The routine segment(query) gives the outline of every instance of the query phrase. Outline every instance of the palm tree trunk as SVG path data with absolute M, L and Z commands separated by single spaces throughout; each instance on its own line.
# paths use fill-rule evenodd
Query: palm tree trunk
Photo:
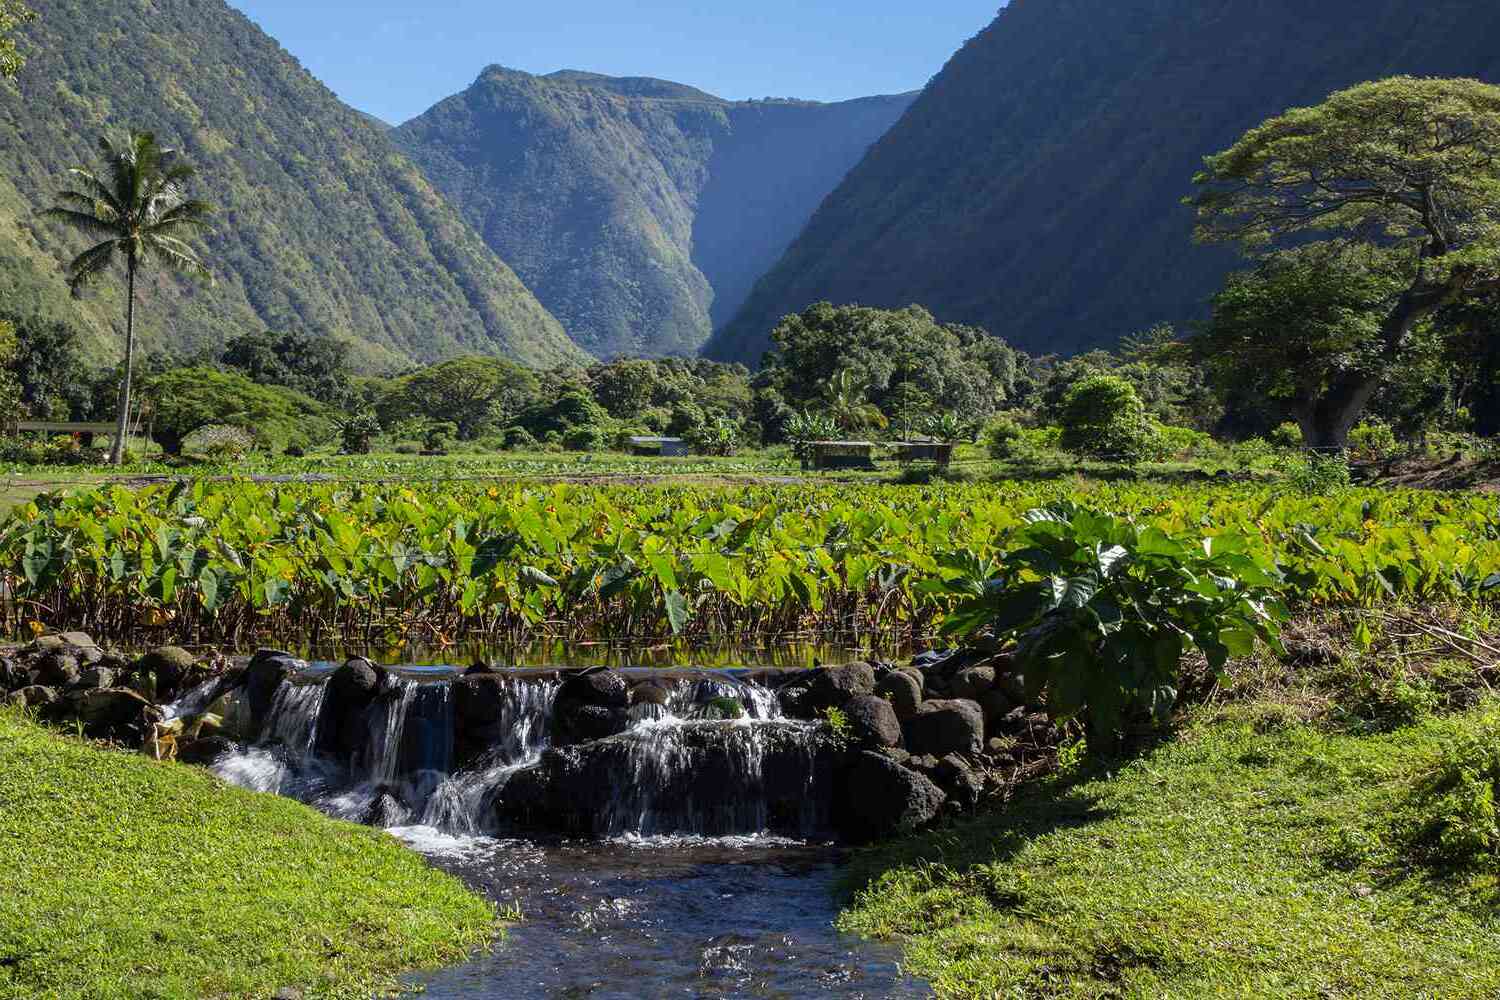
M 111 455 L 111 465 L 123 466 L 129 423 L 129 414 L 131 402 L 131 387 L 135 344 L 134 339 L 135 286 L 137 263 L 133 253 L 127 258 L 127 320 L 124 371 L 119 394 L 117 427 Z

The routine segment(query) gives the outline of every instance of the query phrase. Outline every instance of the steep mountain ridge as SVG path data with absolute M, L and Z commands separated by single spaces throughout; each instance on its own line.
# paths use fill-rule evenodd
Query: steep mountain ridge
M 541 77 L 493 65 L 469 88 L 395 130 L 396 141 L 585 348 L 601 356 L 696 353 L 716 323 L 729 317 L 757 278 L 790 243 L 821 199 L 910 104 L 913 94 L 829 104 L 797 101 L 729 102 L 684 85 L 646 78 L 613 78 L 572 70 Z
M 1355 82 L 1401 73 L 1500 79 L 1500 5 L 1488 0 L 1327 0 L 1316 4 L 1279 0 L 1013 0 L 994 22 L 957 53 L 912 107 L 821 205 L 794 244 L 704 350 L 711 357 L 757 364 L 777 319 L 821 299 L 892 307 L 921 302 L 943 321 L 978 324 L 1029 352 L 1073 352 L 1116 343 L 1120 337 L 1162 321 L 1186 325 L 1202 315 L 1205 300 L 1239 260 L 1230 252 L 1191 245 L 1192 213 L 1180 204 L 1204 155 L 1226 148 L 1242 131 L 1289 107 L 1310 104 Z
M 371 119 L 343 104 L 248 19 L 219 0 L 134 0 L 130 4 L 89 0 L 32 0 L 40 18 L 22 32 L 29 63 L 15 81 L 0 84 L 0 283 L 12 306 L 64 298 L 60 264 L 85 246 L 83 238 L 34 215 L 50 203 L 69 166 L 98 163 L 97 137 L 108 128 L 154 129 L 163 143 L 181 149 L 200 170 L 192 192 L 219 205 L 214 231 L 202 243 L 218 281 L 212 289 L 158 274 L 148 281 L 139 318 L 147 347 L 211 350 L 238 333 L 267 326 L 302 325 L 351 342 L 356 360 L 370 368 L 396 367 L 462 353 L 499 354 L 540 365 L 584 358 L 556 321 Z M 110 282 L 69 308 L 101 351 L 114 343 L 122 295 Z

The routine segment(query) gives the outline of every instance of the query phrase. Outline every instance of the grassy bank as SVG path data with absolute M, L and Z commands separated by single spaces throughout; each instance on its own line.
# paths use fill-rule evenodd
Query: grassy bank
M 1420 790 L 1449 747 L 1500 741 L 1495 704 L 1381 733 L 1313 726 L 1293 719 L 1283 706 L 1263 703 L 1233 707 L 1189 723 L 1175 740 L 1111 773 L 1062 775 L 1023 794 L 1002 811 L 947 831 L 866 854 L 855 872 L 864 887 L 842 919 L 847 930 L 906 941 L 908 965 L 946 997 L 1494 997 L 1500 988 L 1500 907 L 1492 845 L 1478 866 L 1435 868 L 1417 848 L 1420 824 L 1453 807 L 1420 800 Z
M 489 906 L 383 833 L 334 822 L 292 801 L 227 788 L 206 774 L 183 766 L 157 764 L 136 754 L 107 752 L 54 734 L 11 713 L 0 712 L 0 998 L 130 998 L 269 997 L 282 987 L 298 987 L 311 997 L 369 997 L 403 970 L 457 961 L 491 935 L 496 924 Z

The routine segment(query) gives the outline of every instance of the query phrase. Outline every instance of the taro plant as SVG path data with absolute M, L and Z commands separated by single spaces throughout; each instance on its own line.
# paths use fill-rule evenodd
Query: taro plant
M 1024 675 L 1029 699 L 1042 698 L 1055 720 L 1080 719 L 1087 727 L 1091 747 L 1111 746 L 1127 721 L 1147 712 L 1157 722 L 1164 721 L 1178 699 L 1184 656 L 1194 647 L 1202 652 L 1213 670 L 1222 674 L 1231 657 L 1250 655 L 1260 642 L 1279 649 L 1279 623 L 1287 614 L 1280 600 L 1283 576 L 1245 534 L 1225 533 L 1206 538 L 1173 536 L 1160 529 L 1066 503 L 1027 513 L 1008 553 L 992 561 L 963 558 L 949 560 L 949 577 L 937 586 L 963 598 L 945 620 L 945 631 L 959 636 L 988 629 L 1000 641 L 1015 640 L 1017 669 Z

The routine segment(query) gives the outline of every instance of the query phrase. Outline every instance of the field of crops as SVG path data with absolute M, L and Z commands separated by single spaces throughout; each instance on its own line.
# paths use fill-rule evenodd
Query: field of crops
M 516 641 L 544 635 L 574 639 L 680 637 L 700 639 L 794 634 L 912 636 L 931 634 L 955 598 L 935 583 L 980 567 L 1000 567 L 1027 511 L 1065 499 L 1156 526 L 1175 539 L 1237 535 L 1263 564 L 1281 567 L 1293 603 L 1336 604 L 1473 596 L 1500 583 L 1500 512 L 1492 496 L 1411 491 L 1353 491 L 1311 498 L 1251 485 L 1177 486 L 1065 482 L 909 487 L 850 484 L 768 487 L 425 484 L 408 486 L 199 483 L 137 489 L 113 486 L 43 497 L 18 509 L 0 529 L 0 565 L 5 566 L 13 630 L 35 619 L 122 637 L 147 629 L 186 641 L 249 643 L 260 638 L 383 635 Z

